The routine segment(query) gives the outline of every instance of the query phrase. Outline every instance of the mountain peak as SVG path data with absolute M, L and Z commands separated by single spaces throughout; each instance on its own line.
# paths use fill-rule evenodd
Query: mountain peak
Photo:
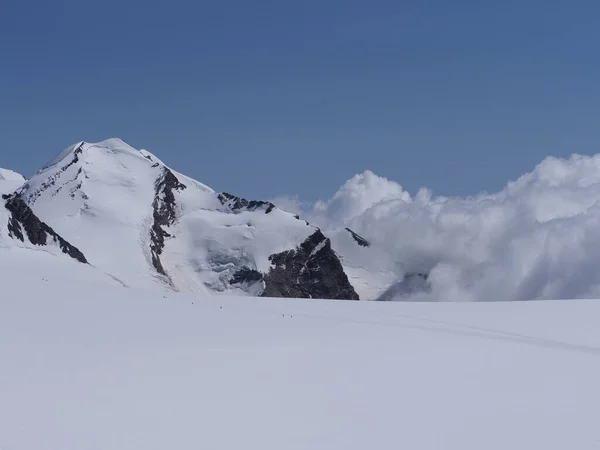
M 95 153 L 99 151 L 105 152 L 111 154 L 121 154 L 125 153 L 135 155 L 141 157 L 147 157 L 148 152 L 142 152 L 130 146 L 119 138 L 112 138 L 94 143 L 90 143 L 83 141 L 76 142 L 61 152 L 44 166 L 41 171 L 48 169 L 65 161 L 77 161 L 81 155 L 84 160 L 90 152 Z
M 108 151 L 112 153 L 129 153 L 144 156 L 141 152 L 128 144 L 121 139 L 116 137 L 114 138 L 110 138 L 99 142 L 93 143 L 82 142 L 83 150 L 93 151 L 101 150 Z

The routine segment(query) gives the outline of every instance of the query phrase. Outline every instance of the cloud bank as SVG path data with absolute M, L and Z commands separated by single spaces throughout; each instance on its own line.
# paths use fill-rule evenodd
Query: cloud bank
M 593 156 L 572 155 L 569 159 L 547 158 L 532 171 L 509 183 L 500 192 L 465 198 L 451 197 L 434 197 L 426 188 L 412 196 L 397 183 L 378 176 L 369 171 L 352 177 L 328 200 L 307 206 L 296 199 L 276 199 L 281 207 L 295 210 L 326 230 L 348 226 L 375 244 L 384 248 L 398 264 L 398 283 L 409 273 L 427 273 L 429 289 L 396 297 L 392 288 L 389 293 L 390 299 L 441 301 L 503 301 L 572 298 L 600 298 L 600 154 Z

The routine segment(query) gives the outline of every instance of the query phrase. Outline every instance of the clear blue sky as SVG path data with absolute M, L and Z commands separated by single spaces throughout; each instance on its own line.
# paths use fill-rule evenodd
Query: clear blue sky
M 367 169 L 400 182 L 412 192 L 425 185 L 439 194 L 461 195 L 499 189 L 507 180 L 529 170 L 545 156 L 600 152 L 600 1 L 373 0 L 315 0 L 113 1 L 43 1 L 1 0 L 0 9 L 0 165 L 28 175 L 69 144 L 79 140 L 93 141 L 118 136 L 137 148 L 147 148 L 175 168 L 216 188 L 255 198 L 294 193 L 307 200 L 330 196 L 348 177 Z

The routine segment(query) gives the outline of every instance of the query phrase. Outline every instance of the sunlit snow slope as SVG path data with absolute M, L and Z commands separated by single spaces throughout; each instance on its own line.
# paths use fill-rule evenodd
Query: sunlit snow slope
M 11 170 L 0 168 L 0 182 L 9 181 L 11 181 L 17 183 L 17 184 L 25 182 L 25 178 L 21 175 Z
M 161 292 L 120 287 L 116 281 L 83 264 L 41 253 L 34 260 L 21 249 L 0 252 L 0 448 L 14 450 L 62 449 L 161 450 L 167 449 L 282 450 L 444 449 L 449 450 L 563 449 L 596 450 L 600 444 L 597 420 L 600 413 L 600 301 L 452 304 L 427 304 L 260 299 Z

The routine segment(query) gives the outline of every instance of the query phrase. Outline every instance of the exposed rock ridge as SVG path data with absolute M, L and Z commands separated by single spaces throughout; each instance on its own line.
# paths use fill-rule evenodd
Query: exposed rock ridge
M 235 196 L 228 193 L 224 192 L 220 194 L 219 193 L 218 198 L 222 205 L 229 207 L 232 211 L 236 212 L 244 210 L 250 211 L 254 211 L 260 208 L 265 208 L 265 213 L 268 214 L 276 207 L 272 202 L 260 201 L 256 201 L 254 200 L 250 201 L 244 198 Z
M 49 226 L 38 218 L 24 200 L 16 193 L 11 195 L 3 195 L 2 197 L 5 201 L 5 207 L 11 214 L 8 223 L 9 236 L 14 239 L 18 239 L 25 243 L 25 235 L 32 244 L 40 246 L 45 246 L 49 244 L 50 239 L 59 246 L 62 252 L 83 263 L 89 263 L 83 253 L 60 236 Z
M 164 248 L 165 239 L 172 236 L 165 229 L 172 225 L 176 219 L 175 200 L 174 191 L 180 191 L 188 188 L 179 181 L 172 171 L 165 167 L 161 175 L 157 180 L 155 184 L 155 197 L 153 203 L 153 223 L 150 232 L 150 247 L 152 260 L 152 264 L 159 273 L 167 277 L 168 276 L 161 262 L 160 257 Z
M 331 241 L 323 235 L 321 231 L 317 230 L 295 249 L 271 255 L 269 259 L 272 265 L 268 273 L 263 276 L 265 288 L 261 296 L 270 297 L 287 297 L 358 300 L 359 296 L 350 283 L 339 259 L 331 247 Z
M 358 245 L 365 247 L 369 247 L 371 246 L 370 242 L 365 239 L 353 231 L 349 228 L 345 228 L 352 236 L 354 240 L 358 243 Z
M 230 281 L 230 284 L 241 284 L 246 283 L 250 284 L 255 283 L 261 281 L 264 277 L 262 273 L 254 269 L 252 269 L 246 266 L 242 266 L 238 271 L 236 271 Z
M 71 161 L 64 166 L 58 171 L 42 183 L 41 187 L 37 190 L 28 195 L 26 199 L 28 205 L 33 205 L 43 192 L 55 185 L 65 171 L 74 164 L 79 163 L 79 158 L 83 151 L 84 141 L 73 151 L 73 157 Z M 77 175 L 78 175 L 82 172 L 79 171 Z M 24 187 L 27 188 L 27 183 Z
M 401 280 L 390 287 L 380 296 L 378 300 L 383 301 L 391 301 L 409 297 L 409 296 L 420 293 L 425 294 L 431 292 L 431 284 L 429 280 L 429 274 L 425 272 L 410 272 L 405 274 Z

